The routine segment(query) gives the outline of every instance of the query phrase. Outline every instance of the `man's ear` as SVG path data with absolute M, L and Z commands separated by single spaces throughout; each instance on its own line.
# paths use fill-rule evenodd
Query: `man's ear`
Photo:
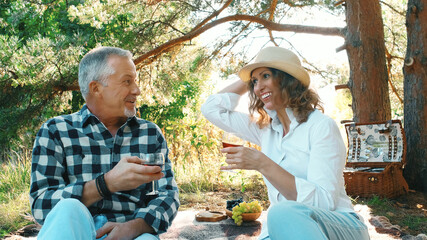
M 100 92 L 99 84 L 100 84 L 99 82 L 95 81 L 91 81 L 89 84 L 89 94 L 96 95 Z

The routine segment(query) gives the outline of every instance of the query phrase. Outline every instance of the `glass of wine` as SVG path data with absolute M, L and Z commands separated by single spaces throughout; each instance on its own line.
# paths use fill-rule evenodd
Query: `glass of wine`
M 140 157 L 143 162 L 142 164 L 144 165 L 155 166 L 163 167 L 163 166 L 165 163 L 165 158 L 163 154 L 164 153 L 149 153 L 145 154 L 141 154 L 141 157 Z M 157 185 L 157 181 L 153 181 L 152 184 L 152 191 L 147 194 L 149 196 L 153 197 L 157 197 L 158 195 Z
M 223 148 L 234 147 L 239 147 L 244 145 L 244 140 L 243 140 L 232 133 L 226 132 L 224 132 L 222 138 L 222 144 Z M 236 171 L 230 170 L 222 170 L 220 171 L 227 172 L 236 173 Z
M 236 147 L 243 146 L 244 142 L 244 140 L 243 140 L 232 133 L 224 132 L 222 138 L 222 142 L 223 148 L 232 147 Z

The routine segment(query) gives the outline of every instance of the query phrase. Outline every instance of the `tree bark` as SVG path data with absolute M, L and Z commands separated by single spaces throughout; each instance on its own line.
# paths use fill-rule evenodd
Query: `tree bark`
M 373 122 L 377 121 L 390 120 L 391 116 L 391 108 L 388 87 L 388 79 L 385 54 L 384 34 L 381 7 L 378 0 L 346 0 L 346 7 L 347 31 L 345 35 L 345 46 L 348 55 L 350 71 L 349 87 L 352 95 L 352 106 L 355 122 Z
M 427 0 L 409 0 L 406 17 L 407 35 L 407 50 L 403 69 L 404 77 L 404 126 L 407 142 L 407 148 L 406 157 L 407 163 L 404 171 L 404 175 L 411 189 L 427 192 L 427 108 L 426 104 L 427 90 Z

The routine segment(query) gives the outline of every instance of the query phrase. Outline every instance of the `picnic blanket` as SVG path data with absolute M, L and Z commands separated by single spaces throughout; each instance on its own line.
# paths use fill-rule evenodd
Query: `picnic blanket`
M 261 222 L 267 217 L 267 213 L 264 211 L 256 221 L 248 222 L 243 222 L 241 226 L 237 226 L 231 218 L 229 218 L 216 222 L 199 222 L 194 218 L 198 211 L 190 210 L 180 211 L 179 213 L 166 233 L 160 235 L 161 240 L 177 239 L 184 240 L 197 240 L 201 239 L 222 240 L 240 240 L 247 239 L 251 240 L 257 238 L 261 231 Z
M 196 221 L 195 216 L 200 211 L 192 210 L 186 210 L 184 211 L 179 211 L 171 226 L 166 233 L 160 235 L 160 240 L 169 240 L 173 239 L 180 240 L 198 240 L 202 239 L 217 240 L 255 240 L 261 231 L 261 224 L 267 217 L 265 210 L 256 221 L 250 222 L 244 222 L 241 226 L 237 226 L 232 219 L 229 218 L 218 222 L 200 222 Z M 399 226 L 391 225 L 386 217 L 380 216 L 372 216 L 369 207 L 365 205 L 356 204 L 355 211 L 359 213 L 364 219 L 365 223 L 368 227 L 369 233 L 371 240 L 388 240 L 392 239 L 413 240 L 427 240 L 427 234 L 420 234 L 416 236 L 407 235 L 402 233 Z M 39 230 L 39 226 L 32 224 L 27 226 L 13 234 L 4 238 L 6 240 L 37 240 L 36 236 Z

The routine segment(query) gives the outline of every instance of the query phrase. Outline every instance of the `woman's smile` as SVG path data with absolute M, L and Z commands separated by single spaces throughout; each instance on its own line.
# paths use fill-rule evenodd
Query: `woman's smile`
M 261 94 L 261 98 L 262 100 L 266 100 L 269 99 L 272 94 L 271 92 L 269 92 Z

